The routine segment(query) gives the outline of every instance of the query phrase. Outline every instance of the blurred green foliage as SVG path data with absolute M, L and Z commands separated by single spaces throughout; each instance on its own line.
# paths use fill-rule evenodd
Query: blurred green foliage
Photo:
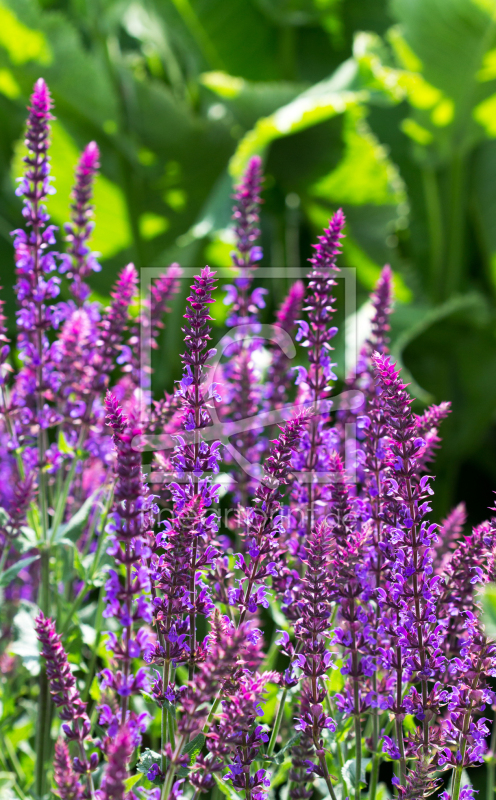
M 398 303 L 393 325 L 393 354 L 406 365 L 418 404 L 451 399 L 454 413 L 444 425 L 444 445 L 437 462 L 436 512 L 443 513 L 458 499 L 466 498 L 472 519 L 484 517 L 496 482 L 496 352 L 495 329 L 496 265 L 496 4 L 492 0 L 173 0 L 0 0 L 0 255 L 5 296 L 12 309 L 13 264 L 9 231 L 20 224 L 20 204 L 14 194 L 14 177 L 19 175 L 26 101 L 34 80 L 41 75 L 49 82 L 56 104 L 52 159 L 58 193 L 49 203 L 55 223 L 63 224 L 77 152 L 92 138 L 102 150 L 102 174 L 96 188 L 97 225 L 93 245 L 102 255 L 103 271 L 92 280 L 97 297 L 107 295 L 118 268 L 131 259 L 138 267 L 165 265 L 176 259 L 186 266 L 229 264 L 231 187 L 252 153 L 265 157 L 266 181 L 263 232 L 266 266 L 303 266 L 319 229 L 340 204 L 349 219 L 342 263 L 356 268 L 361 306 L 383 263 L 390 262 L 395 272 Z M 170 354 L 179 348 L 180 301 L 164 334 L 163 360 L 156 379 L 170 389 L 176 364 Z

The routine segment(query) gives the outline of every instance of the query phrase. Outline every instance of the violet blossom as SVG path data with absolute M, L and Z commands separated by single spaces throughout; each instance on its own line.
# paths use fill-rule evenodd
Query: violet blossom
M 113 432 L 113 439 L 116 450 L 116 466 L 117 479 L 110 528 L 112 535 L 108 552 L 115 561 L 115 569 L 111 569 L 106 586 L 104 617 L 115 619 L 121 629 L 119 637 L 110 630 L 108 645 L 119 667 L 117 671 L 107 668 L 102 671 L 102 688 L 108 688 L 115 692 L 120 707 L 117 717 L 108 705 L 100 707 L 100 724 L 107 728 L 111 737 L 111 730 L 126 723 L 129 731 L 132 726 L 134 746 L 138 745 L 143 727 L 143 718 L 130 708 L 130 697 L 148 689 L 148 680 L 144 669 L 140 668 L 133 674 L 131 662 L 148 652 L 149 644 L 146 631 L 142 628 L 136 631 L 135 627 L 138 622 L 152 623 L 152 613 L 149 599 L 150 583 L 146 562 L 150 552 L 145 542 L 145 534 L 153 524 L 153 516 L 156 509 L 144 483 L 141 468 L 141 453 L 134 449 L 134 439 L 143 432 L 135 417 L 126 418 L 110 391 L 106 398 L 107 418 Z
M 66 273 L 68 278 L 72 280 L 70 289 L 79 306 L 87 299 L 90 293 L 90 287 L 83 281 L 93 271 L 100 271 L 101 267 L 96 258 L 96 254 L 91 252 L 88 246 L 88 241 L 94 227 L 92 219 L 94 208 L 92 201 L 93 186 L 99 167 L 99 150 L 96 142 L 90 142 L 82 153 L 76 169 L 76 180 L 72 195 L 71 216 L 71 222 L 64 225 L 66 236 L 67 246 Z
M 56 632 L 54 622 L 40 612 L 35 622 L 37 635 L 42 646 L 41 655 L 46 661 L 46 672 L 54 705 L 59 709 L 59 715 L 63 722 L 62 728 L 67 740 L 76 742 L 79 749 L 79 756 L 74 758 L 72 764 L 75 772 L 87 776 L 88 786 L 91 793 L 92 787 L 91 772 L 95 770 L 98 764 L 98 755 L 94 753 L 88 758 L 85 749 L 89 742 L 91 724 L 86 711 L 86 704 L 82 701 L 63 646 L 61 642 L 61 637 Z
M 108 760 L 103 777 L 101 788 L 99 794 L 100 800 L 125 800 L 128 794 L 126 788 L 125 782 L 128 777 L 128 766 L 133 750 L 133 742 L 127 727 L 123 726 L 117 731 L 114 739 L 109 747 Z
M 82 800 L 84 796 L 84 789 L 78 777 L 73 768 L 72 762 L 67 744 L 64 740 L 60 739 L 55 743 L 54 764 L 54 779 L 57 789 L 56 793 L 60 800 Z

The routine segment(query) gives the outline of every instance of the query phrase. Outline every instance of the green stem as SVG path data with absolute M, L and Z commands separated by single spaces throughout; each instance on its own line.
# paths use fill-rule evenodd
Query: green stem
M 355 800 L 360 800 L 361 796 L 361 723 L 359 714 L 356 714 L 354 723 L 355 729 L 355 761 L 356 765 L 355 774 Z M 358 685 L 355 680 L 355 686 L 358 690 Z
M 222 695 L 222 689 L 220 689 L 215 699 L 210 711 L 203 729 L 203 731 L 205 734 L 208 730 L 217 709 L 220 704 Z
M 35 791 L 38 797 L 42 797 L 45 792 L 46 768 L 45 762 L 46 744 L 45 736 L 46 734 L 46 720 L 48 716 L 49 708 L 49 686 L 45 668 L 40 671 L 39 692 L 38 715 L 38 722 L 36 746 L 35 785 Z
M 171 711 L 169 711 L 167 716 L 168 728 L 169 740 L 172 748 L 176 747 L 175 746 L 175 732 L 174 717 Z
M 346 797 L 348 793 L 347 787 L 343 775 L 343 769 L 346 760 L 344 756 L 342 745 L 337 737 L 335 741 L 336 745 L 336 750 L 338 758 L 341 778 L 341 792 L 342 798 Z M 326 703 L 329 711 L 329 715 L 333 718 L 336 718 L 337 711 L 330 698 L 328 689 L 326 696 Z
M 162 706 L 161 711 L 161 767 L 162 771 L 165 771 L 166 765 L 165 751 L 165 746 L 167 742 L 167 723 L 169 714 L 165 706 Z M 170 663 L 169 659 L 165 658 L 164 661 L 162 675 L 162 681 L 163 691 L 166 692 L 169 682 L 169 677 Z
M 373 729 L 372 733 L 373 751 L 372 765 L 371 778 L 369 792 L 369 800 L 375 800 L 377 788 L 379 767 L 378 739 L 379 737 L 379 711 L 376 707 L 372 712 L 372 723 Z M 372 679 L 374 692 L 377 692 L 377 674 L 375 671 Z
M 56 506 L 52 523 L 52 531 L 51 538 L 53 542 L 59 527 L 63 520 L 67 503 L 69 492 L 71 488 L 77 464 L 80 460 L 77 453 L 82 445 L 82 435 L 80 435 L 80 439 L 78 443 L 76 453 L 72 461 L 64 483 L 62 491 L 58 497 L 57 506 Z
M 105 511 L 102 519 L 100 535 L 89 575 L 85 580 L 83 586 L 74 601 L 60 630 L 61 635 L 64 636 L 69 628 L 73 614 L 78 610 L 83 600 L 88 589 L 92 582 L 99 565 L 102 550 L 106 539 L 105 530 L 106 522 L 113 500 L 114 485 L 108 498 Z
M 46 780 L 46 760 L 49 743 L 47 736 L 47 722 L 49 718 L 49 707 L 50 703 L 49 684 L 46 674 L 46 670 L 43 666 L 40 672 L 39 691 L 38 726 L 37 732 L 36 751 L 35 785 L 37 794 L 40 796 L 44 793 Z M 41 576 L 39 595 L 39 605 L 46 617 L 50 612 L 50 591 L 49 584 L 50 576 L 49 572 L 50 550 L 46 545 L 40 548 Z
M 452 800 L 459 800 L 459 797 L 461 785 L 461 781 L 463 770 L 463 766 L 461 765 L 456 767 L 453 773 L 453 778 L 451 790 L 451 796 Z M 460 749 L 461 759 L 463 764 L 463 762 L 466 746 L 466 739 L 463 739 Z
M 430 243 L 431 288 L 435 299 L 438 299 L 441 292 L 441 287 L 444 252 L 444 230 L 438 180 L 435 170 L 430 167 L 424 166 L 422 169 L 422 177 Z
M 398 718 L 396 718 L 395 723 L 397 743 L 400 754 L 399 767 L 399 779 L 402 786 L 406 786 L 406 762 L 404 746 L 403 731 L 402 721 Z
M 287 688 L 284 688 L 281 697 L 274 726 L 272 732 L 267 751 L 267 755 L 272 756 L 276 743 L 283 716 L 286 698 L 287 696 Z
M 379 754 L 376 751 L 373 756 L 372 763 L 371 779 L 370 783 L 369 796 L 369 800 L 375 800 L 376 796 L 378 781 L 379 766 L 380 760 Z
M 212 69 L 224 70 L 225 67 L 210 37 L 199 19 L 193 6 L 189 0 L 171 0 L 198 45 L 207 61 Z
M 196 614 L 195 610 L 196 600 L 196 565 L 198 542 L 196 537 L 193 543 L 190 583 L 190 595 L 192 599 L 192 610 L 190 613 L 190 661 L 188 666 L 189 676 L 189 680 L 192 681 L 194 677 L 195 669 L 196 641 Z
M 168 800 L 172 788 L 177 767 L 178 759 L 187 738 L 183 735 L 179 739 L 177 746 L 174 751 L 171 761 L 163 786 L 161 796 L 161 800 Z
M 450 190 L 449 194 L 450 200 L 448 226 L 447 258 L 444 285 L 441 289 L 441 295 L 443 299 L 447 299 L 453 294 L 460 290 L 464 235 L 464 201 L 465 165 L 463 156 L 460 152 L 456 152 L 453 157 L 450 170 Z
M 330 795 L 333 800 L 337 800 L 337 799 L 331 780 L 328 770 L 325 755 L 325 753 L 321 753 L 318 757 L 321 768 L 323 772 L 325 781 Z
M 460 755 L 458 765 L 453 771 L 451 794 L 452 800 L 459 800 L 464 761 L 464 757 L 466 749 L 469 730 L 473 712 L 473 704 L 471 701 L 463 716 L 463 722 L 459 737 L 459 744 L 458 748 Z M 479 653 L 477 666 L 475 671 L 475 675 L 472 681 L 471 688 L 474 695 L 478 686 L 481 673 L 483 660 L 486 654 L 486 648 L 483 648 Z
M 101 636 L 101 630 L 103 622 L 104 590 L 102 586 L 100 589 L 95 621 L 95 642 L 93 648 L 92 646 L 91 658 L 85 685 L 82 695 L 82 700 L 86 702 L 89 696 L 89 693 L 95 670 L 98 648 Z
M 10 543 L 8 539 L 4 547 L 0 560 L 0 575 L 2 574 L 10 549 Z M 0 599 L 1 597 L 1 589 L 0 591 Z

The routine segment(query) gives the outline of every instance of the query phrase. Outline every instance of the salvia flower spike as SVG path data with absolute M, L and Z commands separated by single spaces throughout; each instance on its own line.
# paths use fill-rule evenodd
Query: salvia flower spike
M 90 288 L 84 281 L 92 271 L 100 271 L 101 267 L 88 245 L 89 240 L 94 226 L 92 219 L 94 208 L 92 201 L 93 186 L 99 167 L 99 150 L 96 142 L 90 142 L 84 150 L 76 168 L 76 179 L 73 191 L 71 210 L 71 221 L 64 226 L 67 244 L 67 277 L 73 280 L 70 289 L 78 304 L 82 304 L 88 297 L 90 293 Z

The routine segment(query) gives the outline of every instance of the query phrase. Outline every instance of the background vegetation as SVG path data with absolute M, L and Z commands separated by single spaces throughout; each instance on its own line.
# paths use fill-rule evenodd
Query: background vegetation
M 77 153 L 89 139 L 96 139 L 102 151 L 102 173 L 96 189 L 97 224 L 92 245 L 102 254 L 103 271 L 92 279 L 96 296 L 107 296 L 118 268 L 131 259 L 140 266 L 161 266 L 178 259 L 183 265 L 228 265 L 231 246 L 228 230 L 232 184 L 253 152 L 264 154 L 267 175 L 263 226 L 264 266 L 303 266 L 320 227 L 340 204 L 348 215 L 347 238 L 341 263 L 357 268 L 360 304 L 386 261 L 395 271 L 398 302 L 393 331 L 393 352 L 408 368 L 418 404 L 451 399 L 454 413 L 444 425 L 444 446 L 437 460 L 436 511 L 444 514 L 458 499 L 466 499 L 472 521 L 484 519 L 496 482 L 496 324 L 496 2 L 490 0 L 149 0 L 0 0 L 0 252 L 2 281 L 9 309 L 14 308 L 11 230 L 20 224 L 21 204 L 14 194 L 14 177 L 19 175 L 26 101 L 34 80 L 41 75 L 48 81 L 56 103 L 52 156 L 58 194 L 51 199 L 49 211 L 57 224 L 64 224 Z M 178 350 L 180 301 L 166 330 L 156 388 L 170 388 L 177 368 L 169 353 Z

